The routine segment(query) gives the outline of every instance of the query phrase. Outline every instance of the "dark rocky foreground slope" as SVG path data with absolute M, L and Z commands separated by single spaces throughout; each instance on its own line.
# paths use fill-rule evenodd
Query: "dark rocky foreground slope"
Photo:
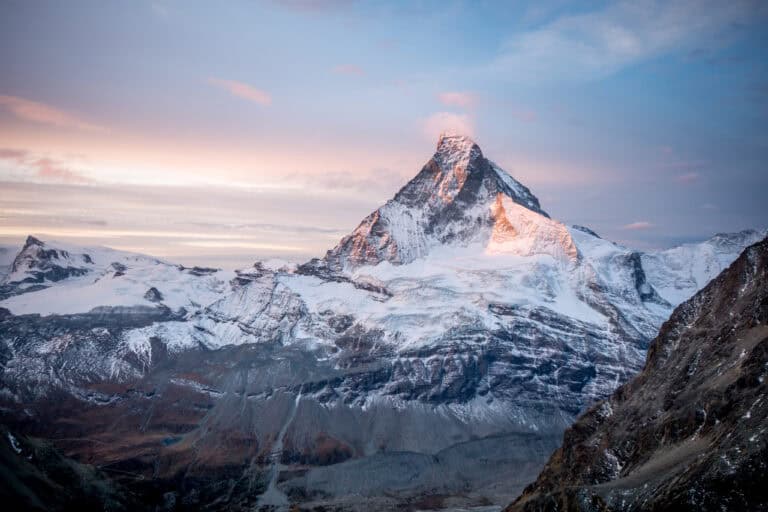
M 732 265 L 700 292 L 676 309 L 650 347 L 645 367 L 636 378 L 616 391 L 610 398 L 594 406 L 566 431 L 562 447 L 555 452 L 539 477 L 507 511 L 511 512 L 557 510 L 561 511 L 708 510 L 768 510 L 768 318 L 768 238 L 746 249 Z
M 51 443 L 39 439 L 15 436 L 4 428 L 0 427 L 0 431 L 3 441 L 0 445 L 0 502 L 4 510 L 17 511 L 60 511 L 77 510 L 81 512 L 131 510 L 138 505 L 139 499 L 112 481 L 106 472 L 98 470 L 92 466 L 79 463 L 62 455 Z

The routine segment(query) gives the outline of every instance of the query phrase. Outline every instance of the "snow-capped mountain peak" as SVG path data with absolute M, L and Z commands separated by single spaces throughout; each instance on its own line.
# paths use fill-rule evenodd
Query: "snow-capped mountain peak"
M 471 164 L 476 160 L 484 158 L 482 152 L 479 146 L 472 140 L 466 136 L 442 134 L 437 145 L 436 152 L 433 159 L 443 173 L 443 179 L 451 179 L 462 184 L 466 180 L 468 173 L 477 168 Z M 442 190 L 438 190 L 438 196 L 443 197 L 444 193 Z M 440 182 L 441 189 L 446 183 Z
M 36 237 L 29 235 L 22 249 L 14 259 L 9 274 L 4 278 L 4 283 L 42 283 L 46 281 L 55 282 L 74 276 L 80 276 L 88 273 L 93 265 L 93 261 L 88 254 L 73 254 L 64 248 L 50 247 Z
M 484 246 L 507 225 L 499 216 L 499 212 L 518 209 L 497 207 L 506 199 L 528 211 L 521 213 L 525 216 L 549 217 L 541 208 L 538 200 L 529 190 L 497 165 L 485 158 L 479 146 L 471 138 L 460 135 L 442 135 L 438 142 L 436 152 L 417 175 L 409 182 L 388 202 L 365 218 L 357 228 L 326 255 L 323 263 L 334 270 L 374 264 L 385 261 L 395 264 L 405 264 L 427 255 L 437 246 L 466 246 L 477 242 Z M 507 230 L 504 237 L 510 238 L 514 232 Z

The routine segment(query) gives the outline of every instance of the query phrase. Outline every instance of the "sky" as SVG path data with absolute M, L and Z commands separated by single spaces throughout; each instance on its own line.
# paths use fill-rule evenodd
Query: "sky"
M 182 263 L 233 267 L 272 257 L 298 261 L 321 255 L 417 173 L 433 153 L 440 131 L 470 134 L 489 157 L 532 190 L 550 215 L 567 223 L 587 226 L 609 239 L 644 251 L 704 239 L 716 233 L 768 225 L 768 2 L 739 0 L 537 1 L 398 1 L 308 0 L 206 2 L 191 0 L 58 1 L 4 0 L 0 12 L 0 244 L 20 244 L 30 232 L 42 238 L 139 251 Z

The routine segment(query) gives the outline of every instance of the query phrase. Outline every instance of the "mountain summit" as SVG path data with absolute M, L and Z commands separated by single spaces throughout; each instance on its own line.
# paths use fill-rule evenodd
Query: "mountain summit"
M 505 201 L 518 205 L 543 218 L 549 218 L 532 192 L 491 161 L 485 158 L 479 146 L 469 137 L 458 135 L 442 135 L 438 142 L 436 152 L 416 176 L 401 189 L 391 200 L 364 219 L 356 229 L 325 255 L 324 261 L 333 269 L 351 268 L 388 261 L 394 264 L 404 264 L 426 255 L 436 245 L 464 245 L 475 242 L 486 244 L 499 232 L 510 232 L 505 214 Z

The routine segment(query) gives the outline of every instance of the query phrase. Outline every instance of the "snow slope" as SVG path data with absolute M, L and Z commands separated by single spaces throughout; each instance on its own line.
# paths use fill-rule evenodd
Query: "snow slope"
M 235 273 L 216 269 L 186 268 L 147 256 L 118 251 L 102 247 L 79 247 L 56 241 L 43 242 L 30 236 L 26 244 L 13 261 L 10 271 L 2 281 L 2 286 L 10 296 L 0 304 L 16 315 L 35 313 L 43 315 L 84 313 L 100 306 L 132 306 L 162 304 L 175 311 L 181 309 L 194 310 L 209 304 L 219 298 L 227 289 L 226 285 Z M 153 287 L 160 295 L 147 294 Z
M 642 263 L 648 274 L 650 283 L 662 296 L 675 305 L 679 304 L 691 297 L 695 292 L 702 288 L 718 275 L 734 261 L 734 254 L 738 254 L 744 248 L 757 242 L 768 236 L 768 230 L 745 230 L 740 232 L 727 234 L 718 234 L 710 239 L 700 243 L 686 244 L 666 250 L 643 254 Z

